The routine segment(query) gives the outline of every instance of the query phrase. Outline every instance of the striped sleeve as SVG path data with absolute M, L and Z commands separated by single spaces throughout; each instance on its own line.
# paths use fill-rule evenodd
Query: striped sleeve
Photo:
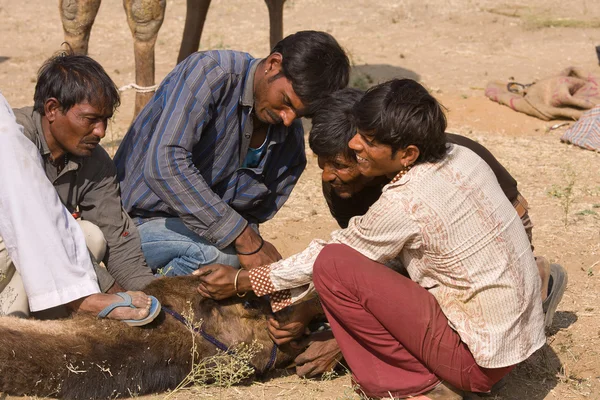
M 242 217 L 213 192 L 192 161 L 192 152 L 194 144 L 199 142 L 203 131 L 213 114 L 232 111 L 224 108 L 231 108 L 236 106 L 216 102 L 226 91 L 230 84 L 231 75 L 225 72 L 219 64 L 220 60 L 205 54 L 201 54 L 196 57 L 187 58 L 185 65 L 178 69 L 177 76 L 165 83 L 171 86 L 164 90 L 163 109 L 148 148 L 144 169 L 144 179 L 149 187 L 193 231 L 221 249 L 232 243 L 246 227 L 247 221 Z

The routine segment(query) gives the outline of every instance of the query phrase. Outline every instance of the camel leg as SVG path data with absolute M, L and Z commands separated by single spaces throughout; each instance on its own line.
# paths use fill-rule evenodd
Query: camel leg
M 199 49 L 200 40 L 207 14 L 211 1 L 212 0 L 187 0 L 186 20 L 181 44 L 177 62 L 179 63 Z
M 283 6 L 286 0 L 264 0 L 267 5 L 269 13 L 270 31 L 270 42 L 271 50 L 283 37 Z
M 153 86 L 155 83 L 155 45 L 159 30 L 162 24 L 164 17 L 166 5 L 166 0 L 123 0 L 123 4 L 125 9 L 129 26 L 133 37 L 134 45 L 136 84 L 143 87 Z M 147 103 L 153 95 L 154 91 L 145 93 L 139 92 L 136 93 L 136 98 L 134 116 L 135 117 Z
M 63 26 L 64 36 L 65 42 L 69 43 L 71 47 L 76 54 L 82 54 L 86 55 L 88 52 L 88 46 L 91 30 L 101 2 L 101 0 L 59 0 L 59 9 Z

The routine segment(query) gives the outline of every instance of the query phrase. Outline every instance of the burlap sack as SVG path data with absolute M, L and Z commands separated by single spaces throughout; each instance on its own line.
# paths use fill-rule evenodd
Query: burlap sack
M 507 83 L 499 82 L 490 82 L 486 88 L 485 95 L 492 100 L 510 107 L 515 110 L 544 120 L 561 119 L 568 119 L 577 120 L 586 111 L 600 103 L 600 75 L 589 73 L 577 67 L 569 67 L 556 76 L 544 79 L 529 85 L 522 85 L 511 82 Z

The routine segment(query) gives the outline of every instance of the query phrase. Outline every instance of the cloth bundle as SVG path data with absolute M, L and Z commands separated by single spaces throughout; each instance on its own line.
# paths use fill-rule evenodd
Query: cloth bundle
M 592 150 L 600 152 L 600 105 L 599 105 L 584 113 L 580 119 L 561 136 L 561 141 L 571 143 L 586 149 Z
M 543 79 L 528 85 L 523 85 L 513 82 L 506 83 L 500 82 L 491 82 L 486 86 L 485 95 L 492 100 L 510 107 L 514 110 L 545 120 L 560 119 L 569 119 L 576 120 L 580 118 L 585 111 L 600 103 L 600 75 L 590 73 L 576 67 L 569 67 L 561 72 L 558 76 Z

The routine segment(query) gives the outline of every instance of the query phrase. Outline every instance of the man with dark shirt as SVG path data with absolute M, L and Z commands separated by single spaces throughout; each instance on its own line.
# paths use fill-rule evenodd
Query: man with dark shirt
M 151 322 L 160 312 L 160 302 L 139 291 L 155 279 L 144 259 L 136 227 L 122 208 L 114 164 L 99 142 L 105 135 L 107 124 L 120 102 L 118 89 L 102 67 L 91 58 L 65 51 L 47 60 L 40 69 L 34 95 L 34 106 L 11 111 L 4 101 L 2 141 L 4 173 L 0 180 L 4 190 L 0 199 L 0 272 L 9 271 L 6 278 L 0 277 L 0 295 L 6 292 L 3 281 L 18 274 L 22 278 L 11 293 L 0 297 L 0 314 L 27 316 L 30 311 L 47 313 L 44 317 L 61 315 L 58 310 L 47 311 L 61 305 L 74 312 L 92 312 L 99 316 L 122 320 L 131 325 L 142 325 Z M 18 298 L 19 309 L 13 309 L 15 294 Z M 97 265 L 103 260 L 106 269 Z M 82 219 L 78 225 L 73 218 Z

